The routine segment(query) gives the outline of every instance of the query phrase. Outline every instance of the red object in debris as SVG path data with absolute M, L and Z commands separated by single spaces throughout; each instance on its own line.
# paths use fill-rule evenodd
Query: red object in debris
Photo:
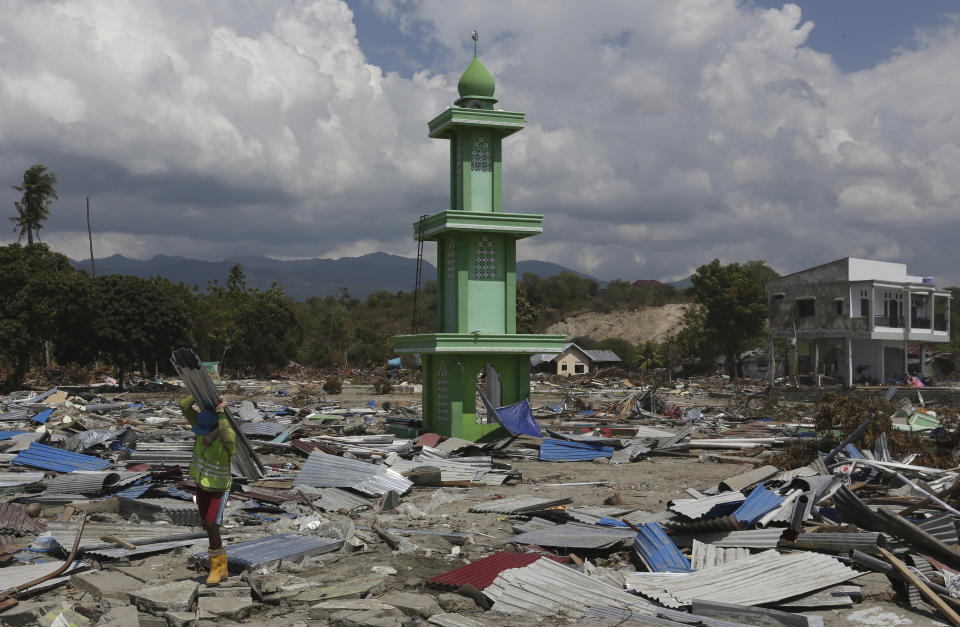
M 300 440 L 294 440 L 289 443 L 294 449 L 306 455 L 308 455 L 313 450 L 317 449 L 325 453 L 333 455 L 340 455 L 341 451 L 337 448 L 331 445 L 319 442 Z
M 481 591 L 490 585 L 503 570 L 528 566 L 543 556 L 531 553 L 500 552 L 435 577 L 428 582 L 433 586 L 444 589 L 456 590 L 461 586 L 468 583 Z
M 444 436 L 434 433 L 424 433 L 415 443 L 416 446 L 426 446 L 434 448 L 444 439 Z
M 149 464 L 141 463 L 142 464 L 137 464 L 126 468 L 126 471 L 133 472 L 140 472 L 149 471 L 153 468 Z

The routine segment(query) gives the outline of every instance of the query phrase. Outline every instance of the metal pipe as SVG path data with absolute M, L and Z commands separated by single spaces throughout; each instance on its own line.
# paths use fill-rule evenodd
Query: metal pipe
M 790 529 L 794 531 L 799 532 L 803 524 L 808 502 L 808 498 L 805 494 L 801 494 L 797 499 L 797 503 L 794 510 L 789 526 Z
M 895 473 L 895 476 L 904 483 L 910 486 L 914 490 L 925 496 L 928 500 L 940 506 L 955 516 L 960 517 L 960 511 L 957 510 L 950 506 L 935 495 L 925 490 L 910 480 L 900 473 Z
M 960 568 L 960 554 L 950 546 L 904 518 L 890 511 L 882 506 L 877 512 L 879 519 L 889 532 L 914 545 L 924 550 L 935 554 L 949 565 L 955 568 Z
M 907 580 L 898 572 L 894 568 L 890 563 L 868 555 L 856 549 L 851 549 L 848 553 L 849 558 L 855 563 L 870 569 L 893 577 L 905 582 Z M 950 595 L 949 591 L 944 587 L 933 582 L 926 581 L 927 585 L 937 593 L 948 596 Z
M 856 429 L 837 447 L 829 453 L 827 455 L 823 460 L 825 464 L 829 465 L 835 458 L 846 446 L 859 439 L 872 422 L 874 417 L 870 417 Z

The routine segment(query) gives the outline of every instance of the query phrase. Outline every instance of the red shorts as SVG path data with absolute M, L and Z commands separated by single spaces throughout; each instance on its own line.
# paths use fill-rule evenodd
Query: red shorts
M 201 517 L 204 522 L 219 525 L 222 523 L 222 516 L 229 497 L 229 492 L 212 492 L 197 488 L 196 501 Z

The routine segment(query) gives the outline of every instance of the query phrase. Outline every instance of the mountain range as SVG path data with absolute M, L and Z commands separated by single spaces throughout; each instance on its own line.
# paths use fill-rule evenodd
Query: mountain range
M 94 260 L 97 274 L 125 274 L 148 278 L 159 275 L 171 281 L 205 289 L 208 283 L 214 281 L 224 284 L 233 265 L 240 264 L 244 271 L 247 287 L 267 290 L 274 281 L 283 287 L 288 296 L 297 301 L 339 293 L 345 287 L 353 297 L 364 299 L 372 292 L 383 290 L 391 292 L 412 290 L 415 283 L 416 259 L 381 253 L 372 253 L 363 256 L 332 259 L 277 260 L 268 257 L 236 256 L 220 261 L 204 261 L 175 256 L 156 256 L 147 260 L 138 260 L 118 255 Z M 602 288 L 606 282 L 554 263 L 534 260 L 518 262 L 518 275 L 533 273 L 543 278 L 567 272 L 596 281 Z M 424 259 L 422 267 L 423 282 L 436 278 L 436 267 Z M 71 261 L 76 268 L 90 271 L 90 261 Z

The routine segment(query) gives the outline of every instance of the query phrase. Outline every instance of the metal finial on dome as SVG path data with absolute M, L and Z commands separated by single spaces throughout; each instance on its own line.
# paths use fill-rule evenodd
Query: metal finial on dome
M 471 36 L 474 42 L 474 48 L 475 56 L 477 56 L 477 50 L 478 46 L 479 34 L 478 32 L 475 28 L 472 32 Z

